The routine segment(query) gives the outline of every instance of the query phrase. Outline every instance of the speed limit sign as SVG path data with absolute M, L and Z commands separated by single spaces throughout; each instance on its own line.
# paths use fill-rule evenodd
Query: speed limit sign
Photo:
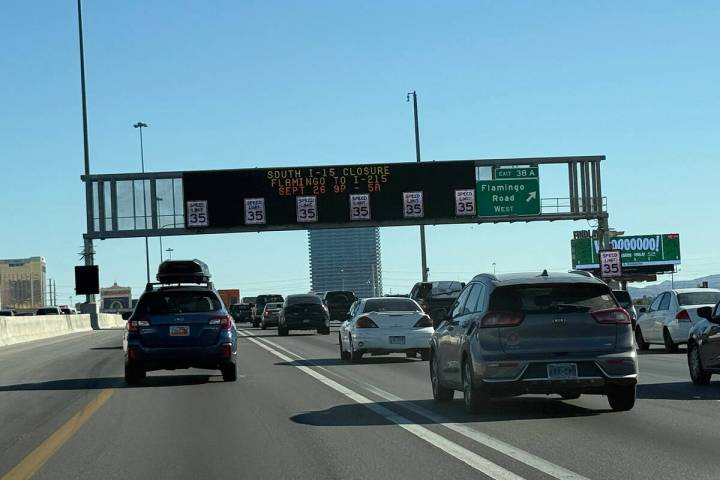
M 457 216 L 471 216 L 475 215 L 475 189 L 462 189 L 460 190 L 455 190 L 455 212 Z
M 350 194 L 350 220 L 356 221 L 357 220 L 371 220 L 370 209 L 370 194 Z
M 599 253 L 601 276 L 604 278 L 613 278 L 622 277 L 621 250 L 613 249 L 615 250 L 600 250 Z
M 188 228 L 208 227 L 209 225 L 207 200 L 201 200 L 199 201 L 187 201 L 187 212 L 186 219 Z
M 418 191 L 416 192 L 403 192 L 403 208 L 404 218 L 420 218 L 424 217 L 423 191 Z
M 245 223 L 250 225 L 255 224 L 266 224 L 265 199 L 263 198 L 247 198 L 244 200 L 245 212 Z
M 296 214 L 298 223 L 302 223 L 317 222 L 318 220 L 317 200 L 315 196 L 298 196 L 296 199 Z

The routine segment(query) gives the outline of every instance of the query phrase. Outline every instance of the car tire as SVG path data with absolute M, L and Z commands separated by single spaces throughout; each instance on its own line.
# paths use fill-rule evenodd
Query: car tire
M 229 382 L 233 382 L 237 380 L 237 368 L 235 363 L 230 363 L 222 366 L 221 369 L 222 376 L 224 381 Z
M 472 366 L 472 362 L 466 358 L 463 363 L 462 377 L 463 383 L 463 395 L 465 410 L 469 413 L 476 414 L 481 412 L 489 403 L 489 397 L 485 391 L 474 383 L 474 378 Z
M 440 383 L 439 378 L 437 373 L 438 369 L 438 362 L 436 354 L 432 353 L 430 355 L 430 375 L 433 398 L 435 402 L 451 402 L 454 396 L 454 390 L 443 387 Z
M 636 388 L 635 384 L 630 386 L 617 386 L 609 387 L 606 393 L 610 407 L 615 411 L 627 411 L 632 409 L 636 400 Z
M 678 351 L 678 345 L 673 341 L 671 336 L 668 330 L 664 328 L 663 335 L 663 339 L 666 353 L 674 353 Z
M 289 330 L 287 327 L 283 327 L 279 325 L 278 328 L 278 336 L 288 336 L 289 334 Z
M 352 337 L 350 337 L 350 359 L 351 363 L 359 363 L 362 361 L 363 353 L 359 351 L 355 351 L 353 347 Z
M 416 358 L 417 354 L 418 353 L 414 350 L 410 350 L 405 352 L 406 358 Z
M 253 327 L 256 328 L 259 326 L 259 322 L 253 321 L 252 324 Z
M 428 348 L 426 349 L 421 349 L 420 352 L 421 360 L 424 361 L 428 361 L 430 357 L 430 349 Z
M 642 351 L 646 351 L 649 349 L 649 345 L 645 340 L 641 330 L 640 326 L 636 326 L 635 331 L 635 337 L 636 343 L 638 350 Z
M 330 328 L 328 327 L 317 328 L 317 333 L 323 335 L 329 335 L 330 333 Z
M 267 326 L 265 322 L 263 320 L 261 323 L 261 328 L 262 330 L 266 330 L 267 328 Z
M 338 335 L 340 354 L 340 359 L 346 361 L 350 360 L 350 356 L 349 352 L 345 351 L 343 345 L 341 334 L 338 331 Z
M 706 385 L 710 383 L 712 373 L 708 372 L 703 368 L 699 348 L 695 343 L 690 343 L 688 346 L 688 365 L 692 382 L 697 385 Z
M 124 370 L 124 377 L 127 384 L 131 385 L 135 385 L 140 383 L 146 376 L 146 371 L 141 367 L 137 365 L 132 363 L 126 362 Z

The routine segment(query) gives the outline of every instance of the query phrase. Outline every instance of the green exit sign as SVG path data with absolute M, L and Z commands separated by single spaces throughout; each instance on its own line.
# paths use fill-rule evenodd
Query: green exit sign
M 493 179 L 499 180 L 502 179 L 539 179 L 539 171 L 538 167 L 495 167 L 493 170 Z
M 540 211 L 539 182 L 537 178 L 520 179 L 516 178 L 509 179 L 483 180 L 477 182 L 476 191 L 477 212 L 479 216 L 503 216 L 526 215 L 538 215 Z

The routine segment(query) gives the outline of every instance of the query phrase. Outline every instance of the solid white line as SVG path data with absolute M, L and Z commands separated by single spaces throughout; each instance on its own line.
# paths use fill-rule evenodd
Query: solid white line
M 368 398 L 344 386 L 308 367 L 295 365 L 295 367 L 329 387 L 362 405 L 424 441 L 440 449 L 485 475 L 497 480 L 523 480 L 523 478 L 471 451 L 459 445 L 424 427 L 415 424 L 410 420 L 380 405 Z M 286 362 L 294 362 L 293 358 L 289 357 L 270 346 L 278 346 L 267 340 L 263 342 L 251 337 L 253 335 L 243 331 L 238 331 L 241 335 L 246 336 L 252 342 Z
M 588 478 L 546 460 L 537 456 L 480 432 L 466 425 L 456 423 L 444 417 L 417 405 L 410 401 L 403 399 L 370 384 L 353 379 L 351 381 L 359 383 L 376 395 L 389 401 L 396 402 L 401 402 L 401 406 L 413 412 L 478 443 L 504 454 L 559 480 L 589 480 Z M 269 343 L 311 364 L 312 362 L 304 359 L 299 355 L 285 348 L 263 339 Z M 320 366 L 315 366 L 336 375 L 336 372 L 332 372 Z

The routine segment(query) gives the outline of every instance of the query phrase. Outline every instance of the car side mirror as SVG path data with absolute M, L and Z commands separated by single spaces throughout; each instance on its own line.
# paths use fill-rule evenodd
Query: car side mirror
M 639 309 L 639 313 L 646 313 L 647 311 L 648 310 L 644 307 L 642 307 Z
M 713 321 L 712 312 L 712 307 L 706 306 L 704 306 L 697 309 L 697 315 L 709 321 Z

